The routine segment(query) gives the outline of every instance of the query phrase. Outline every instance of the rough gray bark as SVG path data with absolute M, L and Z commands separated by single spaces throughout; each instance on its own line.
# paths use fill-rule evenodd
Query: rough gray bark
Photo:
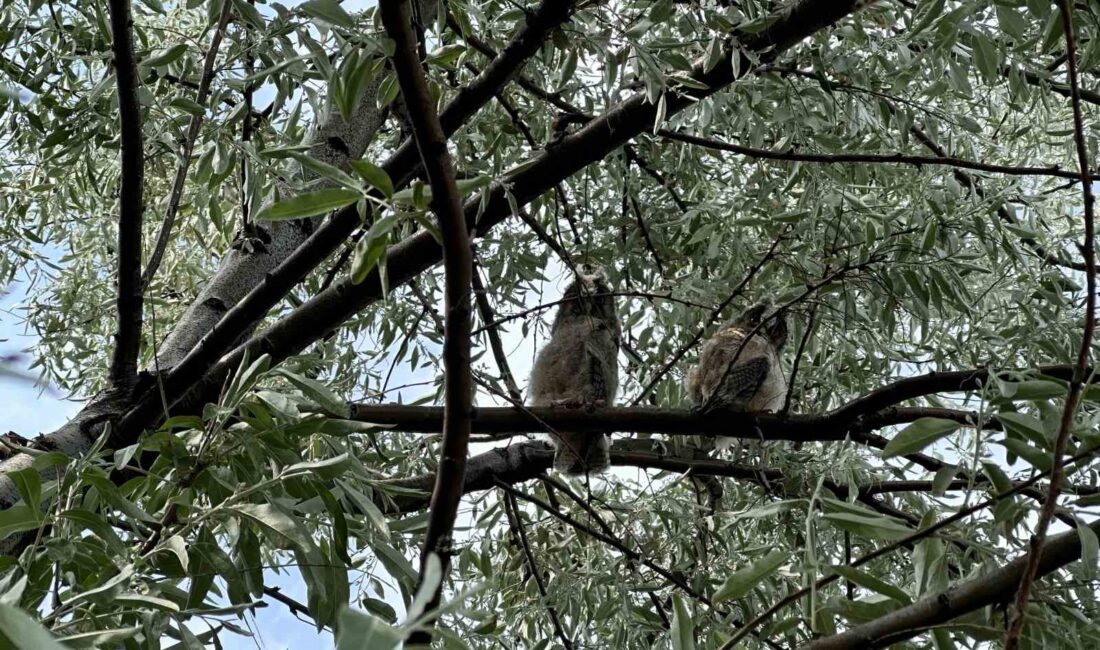
M 253 250 L 232 249 L 223 259 L 217 274 L 203 289 L 159 348 L 159 362 L 162 369 L 174 366 L 212 329 L 228 308 L 235 304 L 264 278 L 266 274 L 295 249 L 308 237 L 313 222 L 275 222 L 260 226 L 270 237 L 270 241 Z M 385 119 L 384 110 L 378 108 L 376 100 L 380 77 L 368 86 L 358 107 L 350 120 L 345 120 L 338 111 L 332 109 L 327 119 L 315 131 L 308 155 L 320 161 L 350 171 L 349 161 L 360 158 Z
M 162 371 L 175 365 L 211 330 L 225 312 L 264 279 L 267 274 L 305 240 L 312 228 L 312 222 L 274 222 L 259 227 L 270 237 L 263 246 L 231 250 L 226 254 L 213 278 L 203 289 L 158 348 L 158 365 Z M 350 161 L 360 158 L 385 120 L 385 110 L 377 107 L 378 79 L 369 85 L 351 119 L 345 120 L 338 110 L 332 109 L 314 132 L 309 156 L 348 171 Z M 70 421 L 48 436 L 50 447 L 74 457 L 86 452 L 101 432 L 102 423 L 117 416 L 129 406 L 129 395 L 115 390 L 107 390 L 91 398 L 86 406 Z M 31 466 L 33 458 L 25 454 L 17 454 L 0 463 L 0 503 L 13 504 L 21 497 L 7 474 Z M 19 535 L 0 540 L 0 554 L 7 554 L 18 545 Z M 422 5 L 434 4 L 435 0 L 422 0 Z

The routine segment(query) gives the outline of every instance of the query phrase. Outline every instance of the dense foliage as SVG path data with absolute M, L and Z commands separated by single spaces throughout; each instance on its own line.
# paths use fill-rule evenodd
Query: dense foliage
M 989 368 L 988 380 L 937 387 L 881 404 L 904 412 L 848 435 L 740 446 L 714 453 L 710 436 L 618 433 L 614 470 L 592 479 L 501 479 L 464 497 L 437 643 L 446 648 L 719 648 L 744 622 L 830 571 L 996 494 L 988 508 L 868 562 L 780 610 L 740 642 L 746 647 L 792 647 L 880 617 L 957 582 L 978 579 L 1026 552 L 1048 481 L 1005 497 L 1014 484 L 1049 470 L 1070 375 L 1027 370 L 1075 362 L 1084 323 L 1083 219 L 1063 30 L 1057 5 L 1038 0 L 878 2 L 859 9 L 778 54 L 737 48 L 773 27 L 785 3 L 772 0 L 579 2 L 514 79 L 449 137 L 461 188 L 475 210 L 494 190 L 507 196 L 528 161 L 560 151 L 559 139 L 585 137 L 584 123 L 640 93 L 657 114 L 636 137 L 534 199 L 512 198 L 509 218 L 475 231 L 475 272 L 486 287 L 472 344 L 478 406 L 507 405 L 522 388 L 572 264 L 604 264 L 616 288 L 624 328 L 619 404 L 689 409 L 683 377 L 716 324 L 762 296 L 787 309 L 793 324 L 786 353 L 791 414 L 823 414 L 908 376 Z M 22 533 L 29 541 L 0 560 L 0 636 L 19 647 L 49 647 L 45 629 L 70 646 L 207 647 L 248 631 L 260 601 L 336 634 L 341 647 L 381 647 L 418 623 L 425 598 L 413 598 L 439 436 L 375 427 L 347 403 L 442 404 L 442 270 L 437 266 L 408 283 L 391 277 L 397 242 L 436 228 L 422 182 L 388 177 L 379 167 L 411 135 L 388 56 L 391 46 L 373 8 L 316 0 L 293 7 L 261 1 L 228 0 L 228 25 L 219 28 L 222 2 L 144 0 L 132 6 L 144 135 L 146 259 L 159 235 L 191 119 L 202 118 L 164 260 L 146 290 L 140 366 L 162 371 L 161 347 L 229 256 L 267 255 L 271 229 L 357 203 L 364 227 L 269 310 L 260 331 L 345 276 L 380 278 L 384 296 L 342 323 L 316 322 L 300 355 L 244 358 L 214 391 L 123 446 L 98 421 L 92 447 L 76 450 L 7 438 L 9 450 L 31 453 L 34 465 L 10 473 L 22 501 L 0 513 L 0 533 Z M 29 288 L 21 317 L 39 338 L 34 364 L 45 380 L 80 398 L 102 397 L 114 340 L 119 190 L 119 109 L 106 4 L 33 0 L 0 8 L 3 165 L 0 169 L 0 279 Z M 1092 648 L 1100 644 L 1095 507 L 1100 477 L 1087 449 L 1096 443 L 1100 393 L 1085 392 L 1066 455 L 1075 455 L 1054 532 L 1077 529 L 1084 558 L 1035 583 L 1024 646 Z M 445 106 L 533 16 L 538 2 L 420 2 L 425 73 Z M 912 647 L 986 647 L 1003 639 L 1012 593 L 1001 602 L 903 636 Z M 311 158 L 314 124 L 352 120 L 364 96 L 385 118 L 356 165 Z M 1094 152 L 1100 4 L 1082 1 L 1073 12 L 1089 152 Z M 732 66 L 736 82 L 674 114 L 671 96 L 699 85 L 696 67 Z M 271 586 L 273 571 L 299 574 L 309 594 L 300 604 Z M 195 100 L 213 33 L 223 33 L 208 98 Z M 474 453 L 523 444 L 519 437 L 475 435 Z M 679 469 L 654 469 L 658 458 L 681 461 Z M 527 442 L 545 470 L 546 450 Z

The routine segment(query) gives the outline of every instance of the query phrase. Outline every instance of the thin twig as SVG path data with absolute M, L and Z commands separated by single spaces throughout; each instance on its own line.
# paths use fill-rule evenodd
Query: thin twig
M 505 492 L 504 507 L 511 510 L 516 526 L 522 550 L 529 566 L 530 571 L 541 597 L 544 602 L 549 617 L 556 634 L 567 650 L 572 650 L 573 646 L 572 642 L 565 632 L 556 609 L 549 601 L 547 589 L 532 552 L 515 496 Z
M 1059 430 L 1054 446 L 1051 478 L 1046 499 L 1042 504 L 1035 532 L 1031 539 L 1027 564 L 1018 588 L 1013 619 L 1005 637 L 1005 650 L 1013 650 L 1018 646 L 1027 611 L 1030 595 L 1050 523 L 1055 514 L 1065 471 L 1063 458 L 1088 368 L 1095 326 L 1096 276 L 1094 220 L 1094 199 L 1089 170 L 1089 155 L 1085 139 L 1077 66 L 1078 62 L 1071 9 L 1068 0 L 1058 0 L 1067 50 L 1067 66 L 1072 100 L 1074 133 L 1084 205 L 1084 241 L 1081 249 L 1086 267 L 1086 310 L 1081 345 L 1065 402 Z
M 490 347 L 502 379 L 513 402 L 518 402 L 522 400 L 522 393 L 519 388 L 510 369 L 498 329 L 487 326 L 483 328 L 490 342 Z M 475 302 L 482 324 L 492 323 L 495 319 L 494 312 L 489 302 L 485 287 L 481 279 L 477 261 L 476 249 L 473 253 L 474 263 L 472 279 Z
M 157 240 L 141 279 L 142 289 L 147 289 L 158 269 L 171 238 L 171 233 L 177 216 L 192 155 L 204 118 L 202 113 L 191 114 L 187 131 L 181 147 L 179 160 L 164 217 Z M 231 15 L 231 0 L 223 0 L 218 22 L 204 60 L 203 69 L 195 99 L 199 105 L 205 106 L 214 74 L 214 66 L 225 30 Z M 249 140 L 252 119 L 250 85 L 247 89 L 246 101 L 248 105 L 244 118 L 244 134 L 241 140 Z M 248 212 L 246 199 L 242 204 L 246 217 Z M 242 157 L 242 187 L 245 162 Z M 243 191 L 247 198 L 247 187 L 243 187 Z
M 780 151 L 751 147 L 664 129 L 656 133 L 665 138 L 711 149 L 730 152 L 753 158 L 797 162 L 805 162 L 829 164 L 862 163 L 885 164 L 904 164 L 918 166 L 943 166 L 1009 175 L 1028 176 L 1047 176 L 1080 180 L 1084 178 L 1100 179 L 1100 175 L 1084 175 L 1055 166 L 1023 166 L 1001 165 L 952 157 L 926 156 L 922 155 L 857 153 L 829 154 L 805 153 L 791 149 Z

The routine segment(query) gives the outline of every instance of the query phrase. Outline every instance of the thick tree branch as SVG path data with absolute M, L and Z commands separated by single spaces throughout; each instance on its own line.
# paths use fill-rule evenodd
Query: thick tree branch
M 196 384 L 230 346 L 234 343 L 300 280 L 343 243 L 361 221 L 356 206 L 348 206 L 316 231 L 224 316 L 162 381 L 169 403 L 175 403 Z M 440 122 L 446 134 L 452 134 L 497 93 L 538 49 L 549 33 L 568 18 L 572 3 L 546 0 L 529 13 L 524 26 L 502 53 L 487 66 L 483 72 L 452 99 L 441 115 Z M 150 394 L 144 397 L 127 413 L 118 426 L 118 436 L 125 442 L 159 417 L 159 401 L 156 395 Z M 397 186 L 406 182 L 417 164 L 415 146 L 407 140 L 383 166 Z M 345 280 L 322 292 L 315 299 L 348 291 L 351 283 Z M 331 332 L 343 319 L 313 329 L 318 335 L 303 343 L 307 344 Z M 222 362 L 213 374 L 220 377 L 223 369 L 236 367 L 240 357 L 234 356 L 232 362 Z M 413 276 L 394 276 L 394 286 Z M 433 263 L 442 258 L 442 251 L 437 248 Z M 200 400 L 203 392 L 201 386 L 194 394 Z M 356 312 L 362 305 L 357 305 L 348 315 Z
M 977 414 L 965 411 L 919 407 L 893 407 L 870 413 L 847 413 L 840 410 L 818 415 L 728 412 L 718 410 L 704 413 L 683 409 L 663 409 L 647 407 L 601 408 L 590 409 L 554 407 L 475 407 L 471 414 L 472 433 L 502 436 L 546 432 L 547 428 L 596 435 L 616 433 L 641 433 L 677 436 L 723 436 L 751 440 L 829 441 L 842 440 L 858 432 L 873 431 L 884 427 L 908 423 L 922 417 L 938 417 L 952 419 L 964 424 L 976 424 Z M 444 409 L 440 407 L 387 404 L 352 403 L 351 419 L 386 426 L 389 432 L 441 433 L 444 426 Z M 983 429 L 997 429 L 999 425 L 994 420 L 983 423 Z
M 118 232 L 117 334 L 109 372 L 109 378 L 114 387 L 132 384 L 136 375 L 143 317 L 143 302 L 141 278 L 144 159 L 141 108 L 137 93 L 139 83 L 133 43 L 131 6 L 129 0 L 110 0 L 109 5 L 113 53 L 118 92 L 121 160 L 120 177 L 120 202 Z
M 437 115 L 434 101 L 420 65 L 417 37 L 413 30 L 410 3 L 406 1 L 384 0 L 379 5 L 382 24 L 396 47 L 391 59 L 412 128 L 414 137 L 432 192 L 431 206 L 436 215 L 442 239 L 445 286 L 444 391 L 444 419 L 440 457 L 422 553 L 418 583 L 424 583 L 433 553 L 442 561 L 442 575 L 425 610 L 428 614 L 438 607 L 449 565 L 453 530 L 462 494 L 470 433 L 470 413 L 473 394 L 473 383 L 470 363 L 472 331 L 471 280 L 473 265 L 471 245 L 445 133 Z M 430 635 L 419 631 L 410 638 L 410 644 L 430 644 Z
M 1055 514 L 1065 472 L 1063 456 L 1071 433 L 1080 396 L 1082 392 L 1090 360 L 1095 324 L 1096 290 L 1096 273 L 1094 219 L 1094 199 L 1089 170 L 1089 153 L 1086 145 L 1077 67 L 1077 55 L 1071 5 L 1068 0 L 1058 0 L 1067 51 L 1067 64 L 1072 100 L 1074 136 L 1084 203 L 1084 241 L 1081 249 L 1086 267 L 1086 311 L 1081 342 L 1053 451 L 1052 473 L 1047 496 L 1042 505 L 1017 594 L 1013 619 L 1005 638 L 1006 650 L 1013 650 L 1017 647 L 1027 614 L 1031 588 L 1044 555 L 1043 550 L 1048 528 Z
M 380 277 L 375 269 L 357 286 L 345 277 L 219 360 L 193 392 L 197 396 L 219 384 L 221 378 L 240 365 L 243 358 L 268 353 L 276 363 L 297 353 L 382 296 Z M 629 139 L 651 126 L 658 110 L 641 92 L 617 105 L 507 178 L 515 205 L 523 206 L 553 187 L 556 183 L 602 158 Z M 828 2 L 821 0 L 804 0 L 775 15 L 768 29 L 758 33 L 742 35 L 736 55 L 742 57 L 740 70 L 752 68 L 743 51 L 762 52 L 761 57 L 770 60 L 795 43 L 855 10 L 860 1 Z M 421 232 L 388 249 L 386 267 L 390 287 L 400 285 L 436 264 L 442 257 L 441 248 L 429 232 Z M 695 80 L 707 89 L 687 89 L 667 95 L 666 113 L 669 117 L 735 81 L 732 50 L 727 50 L 725 61 L 705 73 L 701 62 L 695 70 Z M 513 204 L 503 183 L 496 183 L 486 190 L 488 198 L 474 197 L 466 205 L 466 222 L 481 234 L 511 215 Z M 130 435 L 129 427 L 144 425 L 156 417 L 155 404 L 143 405 L 119 427 Z
M 988 605 L 1007 602 L 1016 590 L 1026 570 L 1027 557 L 1021 557 L 997 570 L 927 597 L 872 621 L 852 628 L 842 633 L 816 640 L 804 646 L 808 650 L 850 650 L 885 647 L 920 634 L 930 627 L 947 622 Z M 1075 529 L 1052 538 L 1041 551 L 1036 568 L 1035 576 L 1044 576 L 1078 559 L 1081 554 L 1080 536 Z M 1089 526 L 1095 533 L 1100 531 L 1100 521 Z

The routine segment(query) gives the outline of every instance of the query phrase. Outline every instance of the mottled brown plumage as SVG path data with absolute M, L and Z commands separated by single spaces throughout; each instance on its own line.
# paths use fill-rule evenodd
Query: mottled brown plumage
M 530 403 L 535 406 L 569 405 L 578 406 L 613 405 L 618 385 L 617 358 L 621 333 L 620 322 L 604 270 L 599 266 L 581 265 L 577 270 L 577 278 L 565 291 L 552 328 L 551 339 L 538 355 L 530 379 Z M 555 447 L 554 469 L 570 474 L 601 471 L 609 465 L 608 438 L 604 435 L 598 436 L 558 431 L 550 434 Z
M 704 345 L 698 365 L 689 372 L 686 382 L 687 391 L 698 407 L 705 409 L 724 409 L 749 412 L 776 411 L 782 408 L 786 397 L 787 387 L 781 364 L 780 351 L 787 338 L 787 326 L 784 314 L 767 313 L 772 309 L 768 301 L 753 306 L 736 319 L 726 322 Z

